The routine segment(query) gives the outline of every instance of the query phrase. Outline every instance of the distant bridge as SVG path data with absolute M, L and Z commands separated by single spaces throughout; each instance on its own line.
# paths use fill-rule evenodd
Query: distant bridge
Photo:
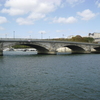
M 67 47 L 71 49 L 72 53 L 92 53 L 92 52 L 96 53 L 100 53 L 100 44 L 89 43 L 81 42 L 77 42 L 65 41 L 51 40 L 47 39 L 49 40 L 43 39 L 24 39 L 20 38 L 22 39 L 16 38 L 0 38 L 0 55 L 3 55 L 3 49 L 7 47 L 10 47 L 16 45 L 24 45 L 29 46 L 36 49 L 38 54 L 57 54 L 57 49 L 63 47 Z

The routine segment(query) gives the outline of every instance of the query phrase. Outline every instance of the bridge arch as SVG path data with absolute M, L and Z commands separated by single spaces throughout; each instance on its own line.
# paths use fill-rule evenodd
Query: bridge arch
M 35 48 L 36 49 L 38 54 L 44 54 L 49 52 L 49 50 L 44 46 L 40 44 L 35 44 L 37 43 L 33 44 L 35 43 L 26 43 L 22 42 L 24 43 L 17 43 L 14 45 L 24 45 L 28 46 L 32 48 Z
M 50 51 L 46 48 L 42 46 L 33 44 L 22 44 L 28 46 L 29 46 L 36 49 L 38 54 L 44 54 L 49 52 Z
M 66 45 L 63 47 L 67 47 L 72 50 L 70 51 L 73 53 L 84 53 L 85 51 L 82 47 L 74 45 Z
M 100 53 L 100 47 L 95 47 L 94 49 L 96 50 L 92 52 L 94 53 Z
M 26 42 L 22 41 L 20 42 L 16 42 L 10 43 L 12 42 L 8 42 L 6 43 L 8 44 L 4 43 L 5 47 L 4 45 L 3 48 L 7 47 L 11 47 L 15 45 L 24 45 L 29 46 L 36 49 L 38 54 L 56 54 L 57 53 L 55 49 L 53 48 L 52 47 L 51 43 L 45 43 L 37 42 L 25 41 Z

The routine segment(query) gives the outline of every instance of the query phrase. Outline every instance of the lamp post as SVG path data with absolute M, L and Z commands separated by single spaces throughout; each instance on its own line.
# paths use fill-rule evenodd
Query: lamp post
M 62 35 L 64 39 L 64 34 L 62 34 Z
M 30 40 L 31 39 L 31 35 L 29 35 Z
M 41 39 L 43 39 L 43 32 L 41 32 Z
M 15 38 L 15 31 L 13 31 L 13 38 Z
M 43 34 L 47 33 L 45 31 L 41 31 L 39 32 L 41 35 L 41 39 L 43 39 Z
M 7 38 L 7 34 L 5 34 L 5 38 Z

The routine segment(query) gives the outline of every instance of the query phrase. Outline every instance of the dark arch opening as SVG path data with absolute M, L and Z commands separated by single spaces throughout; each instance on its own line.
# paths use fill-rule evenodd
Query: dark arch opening
M 95 47 L 97 48 L 93 48 L 96 50 L 91 53 L 100 53 L 100 47 Z
M 84 53 L 86 51 L 84 49 L 78 46 L 72 45 L 67 45 L 69 46 L 64 46 L 70 48 L 72 51 L 72 53 Z
M 22 43 L 22 44 L 21 44 L 20 43 L 16 45 L 21 45 L 29 46 L 31 48 L 35 48 L 38 54 L 44 54 L 48 52 L 49 50 L 42 46 L 38 45 L 30 44 L 26 44 Z

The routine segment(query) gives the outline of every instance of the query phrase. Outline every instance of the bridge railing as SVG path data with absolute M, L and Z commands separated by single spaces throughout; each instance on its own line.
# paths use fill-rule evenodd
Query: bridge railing
M 0 38 L 0 41 L 6 41 L 4 42 L 9 41 L 7 42 L 12 41 L 16 41 L 14 42 L 19 41 L 29 41 L 27 40 L 33 41 L 38 40 L 42 40 L 42 41 L 46 39 L 37 39 L 25 38 Z

